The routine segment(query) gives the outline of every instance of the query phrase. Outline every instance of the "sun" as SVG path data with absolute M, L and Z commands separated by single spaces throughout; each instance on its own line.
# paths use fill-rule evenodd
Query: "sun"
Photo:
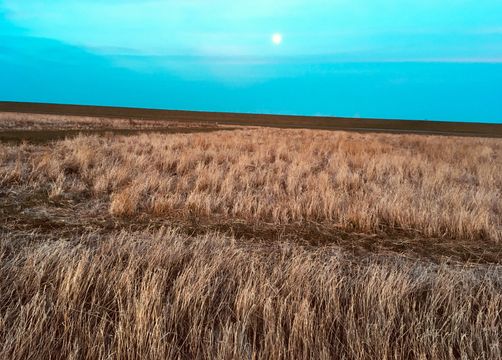
M 282 34 L 278 33 L 274 33 L 272 36 L 272 42 L 276 45 L 280 45 L 282 43 L 283 39 L 283 38 Z

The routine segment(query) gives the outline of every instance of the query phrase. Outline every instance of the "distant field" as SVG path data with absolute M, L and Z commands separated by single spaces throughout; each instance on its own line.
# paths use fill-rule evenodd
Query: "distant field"
M 122 117 L 19 114 L 0 112 L 0 134 L 21 131 L 28 141 L 0 141 L 0 279 L 0 358 L 182 358 L 347 359 L 502 358 L 502 139 L 492 138 L 247 127 L 235 120 L 131 119 Z M 65 135 L 37 141 L 28 136 L 53 132 Z
M 346 130 L 368 132 L 413 133 L 474 136 L 502 137 L 502 124 L 488 124 L 452 122 L 368 119 L 329 117 L 288 116 L 251 114 L 180 111 L 157 110 L 149 109 L 87 106 L 65 105 L 30 103 L 0 102 L 0 112 L 10 112 L 63 115 L 112 118 L 133 119 L 144 121 L 155 121 L 155 120 L 187 123 L 194 122 L 198 123 L 223 124 L 237 126 L 261 126 L 295 128 Z
M 139 120 L 131 118 L 110 118 L 95 116 L 78 116 L 70 115 L 38 114 L 7 112 L 0 112 L 0 142 L 18 142 L 27 141 L 33 143 L 42 143 L 74 137 L 80 134 L 87 135 L 107 135 L 111 134 L 126 135 L 132 135 L 140 133 L 186 133 L 209 132 L 219 130 L 231 130 L 236 128 L 226 125 L 220 125 L 216 123 L 191 121 L 187 122 L 177 121 L 149 120 Z

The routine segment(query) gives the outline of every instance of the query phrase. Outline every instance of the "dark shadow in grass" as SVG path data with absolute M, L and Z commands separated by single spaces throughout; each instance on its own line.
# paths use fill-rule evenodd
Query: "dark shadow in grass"
M 29 234 L 36 233 L 53 238 L 66 239 L 70 240 L 88 232 L 109 233 L 123 230 L 132 231 L 155 230 L 165 227 L 176 227 L 181 232 L 188 235 L 202 235 L 213 232 L 217 232 L 234 236 L 244 246 L 271 246 L 275 244 L 292 242 L 314 250 L 321 247 L 335 246 L 358 259 L 364 258 L 370 255 L 395 256 L 432 261 L 436 263 L 453 262 L 466 264 L 502 264 L 502 244 L 487 239 L 480 234 L 477 239 L 462 239 L 429 237 L 412 230 L 384 227 L 372 234 L 346 230 L 327 224 L 304 222 L 279 225 L 260 222 L 250 223 L 239 219 L 195 216 L 188 211 L 181 210 L 161 216 L 155 216 L 145 213 L 129 217 L 115 217 L 110 215 L 106 203 L 97 204 L 88 198 L 50 200 L 46 193 L 14 194 L 8 193 L 0 193 L 0 234 Z

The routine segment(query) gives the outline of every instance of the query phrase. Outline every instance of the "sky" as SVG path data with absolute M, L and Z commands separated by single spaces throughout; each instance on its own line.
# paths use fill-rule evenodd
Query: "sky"
M 0 0 L 0 100 L 140 107 L 171 109 L 305 115 L 413 119 L 502 123 L 502 1 L 495 0 L 253 0 Z

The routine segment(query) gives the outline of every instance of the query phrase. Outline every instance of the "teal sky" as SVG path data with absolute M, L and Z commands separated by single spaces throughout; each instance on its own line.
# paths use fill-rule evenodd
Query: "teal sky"
M 145 0 L 0 0 L 0 100 L 48 102 L 216 111 L 249 112 L 487 122 L 502 122 L 502 1 L 482 1 L 452 0 L 433 1 L 387 0 L 259 0 L 251 1 L 233 0 Z M 278 45 L 272 42 L 272 34 L 282 34 L 283 41 Z

